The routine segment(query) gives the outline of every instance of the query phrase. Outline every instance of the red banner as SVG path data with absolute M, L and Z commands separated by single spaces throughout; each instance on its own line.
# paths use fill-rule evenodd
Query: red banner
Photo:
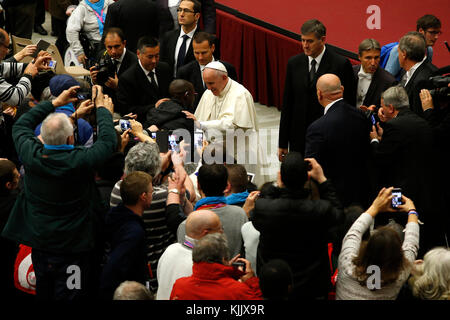
M 433 63 L 440 68 L 450 64 L 450 54 L 444 44 L 444 40 L 450 41 L 450 30 L 446 19 L 450 16 L 450 2 L 446 0 L 418 1 L 396 0 L 380 0 L 376 1 L 360 0 L 356 1 L 352 0 L 331 1 L 319 0 L 312 1 L 290 0 L 275 1 L 271 0 L 246 1 L 238 0 L 216 0 L 216 2 L 237 10 L 245 14 L 293 32 L 298 33 L 303 22 L 310 19 L 315 18 L 323 22 L 327 28 L 327 42 L 334 45 L 356 53 L 359 43 L 366 38 L 373 38 L 378 40 L 381 45 L 397 41 L 407 32 L 416 30 L 416 20 L 425 14 L 434 14 L 441 20 L 443 32 L 434 46 Z

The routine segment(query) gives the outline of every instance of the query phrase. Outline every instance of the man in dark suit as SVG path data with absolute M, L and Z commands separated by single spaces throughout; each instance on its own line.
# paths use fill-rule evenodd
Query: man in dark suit
M 408 96 L 404 88 L 398 86 L 394 86 L 385 91 L 381 97 L 381 107 L 379 111 L 380 120 L 385 122 L 382 130 L 380 126 L 373 127 L 371 134 L 374 161 L 379 179 L 379 187 L 392 187 L 401 188 L 403 193 L 409 198 L 414 200 L 417 211 L 420 215 L 420 220 L 425 223 L 421 230 L 421 250 L 433 244 L 435 236 L 438 237 L 439 231 L 439 222 L 438 215 L 443 212 L 440 198 L 441 190 L 439 190 L 439 170 L 433 147 L 433 133 L 427 121 L 409 109 Z M 406 221 L 405 217 L 396 213 L 385 217 L 393 218 L 401 223 Z M 387 222 L 386 218 L 383 222 Z
M 353 68 L 357 87 L 356 106 L 365 111 L 369 110 L 374 111 L 380 107 L 380 100 L 382 92 L 383 92 L 396 83 L 395 79 L 390 73 L 379 67 L 381 48 L 379 42 L 374 39 L 365 39 L 360 44 L 358 50 L 361 65 L 354 65 Z
M 201 4 L 196 0 L 184 0 L 180 2 L 177 10 L 178 14 L 178 21 L 181 27 L 178 29 L 167 32 L 161 39 L 161 61 L 167 62 L 172 69 L 173 75 L 175 77 L 179 68 L 188 63 L 195 60 L 192 44 L 192 39 L 195 33 L 199 31 L 198 24 L 201 14 Z
M 180 28 L 179 27 L 176 10 L 178 4 L 178 0 L 155 0 L 159 10 L 160 22 L 160 35 L 164 35 L 165 32 Z M 216 34 L 216 17 L 215 0 L 199 0 L 202 9 L 201 13 L 203 25 L 203 29 L 207 32 L 212 34 Z
M 369 149 L 367 135 L 369 131 L 369 122 L 362 111 L 347 103 L 343 99 L 344 88 L 341 84 L 340 80 L 335 74 L 325 74 L 317 80 L 317 91 L 318 101 L 325 110 L 325 114 L 310 125 L 307 130 L 305 158 L 315 158 L 321 165 L 325 174 L 333 184 L 343 205 L 346 206 L 357 203 L 363 207 L 367 207 L 368 185 L 366 161 Z
M 302 43 L 304 53 L 295 56 L 289 59 L 287 69 L 282 109 L 280 121 L 279 138 L 279 145 L 278 154 L 281 162 L 289 150 L 304 153 L 305 143 L 305 136 L 306 130 L 310 124 L 318 118 L 323 115 L 323 108 L 317 100 L 316 89 L 316 82 L 319 77 L 326 73 L 332 73 L 337 75 L 341 80 L 342 84 L 345 88 L 344 97 L 349 104 L 355 105 L 355 81 L 351 64 L 349 60 L 337 54 L 330 47 L 325 46 L 326 34 L 326 28 L 320 21 L 313 19 L 304 23 L 301 29 Z
M 400 40 L 398 48 L 400 66 L 404 69 L 400 83 L 405 88 L 408 95 L 410 108 L 421 117 L 423 114 L 420 97 L 420 90 L 426 87 L 426 82 L 433 73 L 438 69 L 427 60 L 424 61 L 426 49 L 426 44 L 424 36 L 419 32 L 413 31 L 415 32 L 409 32 L 404 36 Z
M 168 97 L 168 90 L 172 77 L 170 71 L 170 67 L 165 63 L 159 61 L 159 42 L 154 38 L 146 36 L 139 39 L 137 54 L 139 62 L 135 64 L 119 77 L 118 100 L 118 105 L 116 111 L 122 115 L 130 113 L 137 114 L 137 120 L 142 123 L 146 120 L 147 111 L 156 106 L 156 107 Z
M 111 27 L 119 27 L 127 36 L 127 48 L 135 54 L 138 40 L 143 36 L 151 36 L 157 38 L 159 37 L 159 32 L 160 22 L 157 7 L 153 0 L 119 0 L 109 6 L 105 21 L 104 30 L 106 30 Z
M 203 94 L 207 89 L 202 76 L 202 72 L 206 65 L 215 60 L 213 55 L 215 50 L 214 36 L 205 32 L 199 32 L 194 35 L 192 44 L 194 55 L 196 60 L 190 62 L 179 69 L 176 77 L 182 79 L 189 81 L 194 85 L 195 91 L 197 94 L 193 106 L 194 112 Z M 234 66 L 227 62 L 221 61 L 226 69 L 229 77 L 236 81 L 237 81 L 237 74 Z
M 111 97 L 116 105 L 117 103 L 116 93 L 118 89 L 118 79 L 128 68 L 137 63 L 137 58 L 136 54 L 126 49 L 126 42 L 125 36 L 122 30 L 118 28 L 109 28 L 104 35 L 104 43 L 106 51 L 102 52 L 99 60 L 105 57 L 110 58 L 115 70 L 115 78 L 109 77 L 105 83 L 100 83 L 103 87 L 104 93 Z M 97 77 L 99 70 L 94 66 L 90 68 L 90 74 L 93 84 L 99 84 Z

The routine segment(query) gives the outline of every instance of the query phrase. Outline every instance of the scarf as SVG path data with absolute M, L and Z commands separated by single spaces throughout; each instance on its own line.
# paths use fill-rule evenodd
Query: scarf
M 206 207 L 201 209 L 213 209 L 210 207 L 220 207 L 226 204 L 226 198 L 223 196 L 219 196 L 217 197 L 206 197 L 197 201 L 197 202 L 194 208 L 194 211 L 199 209 L 201 207 L 208 206 Z M 214 206 L 214 205 L 218 205 L 219 206 Z
M 95 3 L 91 3 L 89 0 L 85 0 L 86 4 L 92 8 L 93 9 L 97 19 L 99 27 L 99 32 L 101 36 L 103 33 L 104 24 L 106 16 L 106 13 L 103 12 L 104 0 L 101 0 Z
M 234 193 L 226 197 L 226 203 L 229 205 L 238 204 L 236 203 L 241 203 L 245 202 L 249 194 L 248 190 L 243 192 L 239 193 Z
M 61 145 L 52 145 L 44 144 L 44 148 L 50 150 L 70 150 L 74 149 L 74 145 L 63 144 Z

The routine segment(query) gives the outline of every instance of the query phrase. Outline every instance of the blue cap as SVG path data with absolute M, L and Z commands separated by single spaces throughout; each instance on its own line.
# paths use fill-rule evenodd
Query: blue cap
M 63 91 L 68 89 L 72 87 L 73 86 L 80 86 L 79 82 L 75 80 L 72 76 L 65 74 L 61 74 L 63 75 L 57 75 L 51 78 L 49 82 L 49 85 L 50 91 L 53 96 L 58 97 Z

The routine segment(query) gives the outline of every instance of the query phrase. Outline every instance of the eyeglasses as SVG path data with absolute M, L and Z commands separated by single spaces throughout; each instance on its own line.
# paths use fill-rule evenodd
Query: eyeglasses
M 195 13 L 195 12 L 194 10 L 182 8 L 178 8 L 177 11 L 179 13 L 183 12 L 186 13 Z
M 442 31 L 428 31 L 428 30 L 425 32 L 432 34 L 434 36 L 439 35 L 439 37 L 442 33 Z

